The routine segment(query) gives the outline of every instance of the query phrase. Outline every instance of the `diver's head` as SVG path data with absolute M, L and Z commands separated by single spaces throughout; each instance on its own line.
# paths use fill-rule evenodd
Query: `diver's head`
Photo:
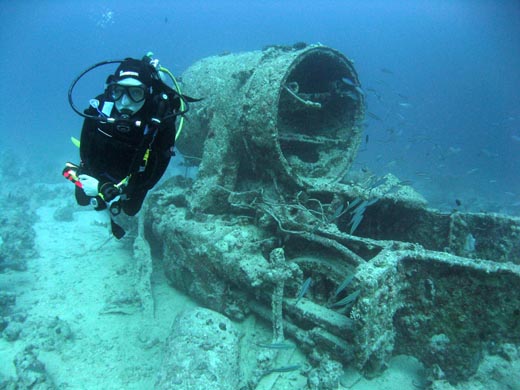
M 150 95 L 150 90 L 152 83 L 152 72 L 155 70 L 143 61 L 127 58 L 120 65 L 114 74 L 107 79 L 107 89 L 108 97 L 115 102 L 116 109 L 122 114 L 131 116 L 140 110 L 144 105 L 147 99 Z
M 148 94 L 146 86 L 138 80 L 133 78 L 127 78 L 116 83 L 111 84 L 107 87 L 110 98 L 115 102 L 116 109 L 122 114 L 126 114 L 131 116 L 140 110 L 144 105 Z

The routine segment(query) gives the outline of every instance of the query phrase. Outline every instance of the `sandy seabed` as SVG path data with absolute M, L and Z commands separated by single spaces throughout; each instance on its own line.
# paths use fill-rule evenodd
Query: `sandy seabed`
M 174 319 L 180 311 L 198 306 L 195 302 L 170 286 L 166 281 L 159 262 L 155 260 L 152 281 L 154 314 L 146 313 L 135 304 L 135 261 L 132 250 L 132 236 L 118 241 L 110 238 L 107 214 L 79 208 L 73 214 L 73 220 L 68 222 L 58 221 L 54 218 L 56 208 L 50 200 L 48 204 L 37 209 L 39 219 L 35 226 L 38 257 L 28 261 L 26 271 L 7 271 L 0 275 L 0 289 L 16 294 L 16 305 L 12 312 L 21 312 L 25 318 L 19 336 L 14 340 L 0 339 L 0 375 L 6 378 L 16 378 L 15 356 L 32 344 L 49 377 L 58 389 L 153 389 L 164 351 L 164 345 Z M 366 390 L 370 389 L 397 390 L 423 388 L 422 367 L 414 358 L 399 356 L 393 359 L 388 370 L 376 379 L 368 380 L 352 369 L 346 369 L 338 389 Z M 301 371 L 267 374 L 255 389 L 306 389 L 306 379 Z M 270 339 L 270 325 L 256 320 L 251 316 L 243 322 L 236 324 L 243 337 L 241 342 L 246 344 L 249 340 Z M 276 359 L 281 366 L 293 364 L 309 365 L 304 356 L 298 349 L 291 352 L 281 352 Z M 257 362 L 245 354 L 241 358 L 242 371 L 248 373 Z M 476 383 L 465 389 L 485 389 Z M 177 354 L 182 360 L 182 350 Z

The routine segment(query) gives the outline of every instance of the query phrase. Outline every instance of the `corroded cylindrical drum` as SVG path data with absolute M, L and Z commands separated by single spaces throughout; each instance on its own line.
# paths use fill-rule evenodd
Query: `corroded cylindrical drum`
M 317 180 L 331 182 L 343 177 L 356 155 L 361 139 L 361 122 L 364 116 L 364 97 L 357 74 L 351 61 L 338 51 L 321 45 L 301 46 L 292 47 L 272 47 L 259 51 L 208 57 L 194 64 L 182 76 L 185 93 L 205 99 L 193 106 L 177 144 L 180 151 L 186 156 L 212 161 L 205 165 L 225 165 L 227 161 L 239 162 L 233 174 L 239 180 L 248 176 L 256 178 L 268 171 L 276 174 L 280 181 L 287 180 L 301 186 L 313 186 Z

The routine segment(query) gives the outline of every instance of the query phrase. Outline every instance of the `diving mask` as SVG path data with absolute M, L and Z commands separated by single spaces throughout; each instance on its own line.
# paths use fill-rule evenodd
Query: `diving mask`
M 133 86 L 123 85 L 116 83 L 108 86 L 107 88 L 109 96 L 115 101 L 121 99 L 124 95 L 128 96 L 130 100 L 136 103 L 142 102 L 146 97 L 146 89 L 143 85 L 139 86 Z

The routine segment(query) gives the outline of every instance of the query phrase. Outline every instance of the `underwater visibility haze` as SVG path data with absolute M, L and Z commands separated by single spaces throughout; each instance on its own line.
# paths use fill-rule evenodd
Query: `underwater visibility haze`
M 68 106 L 66 95 L 70 82 L 87 66 L 106 59 L 120 59 L 128 56 L 139 57 L 150 50 L 177 75 L 200 58 L 223 53 L 257 50 L 268 45 L 290 45 L 297 42 L 321 43 L 338 50 L 353 60 L 367 98 L 366 143 L 359 154 L 358 163 L 380 175 L 391 171 L 403 180 L 410 181 L 438 206 L 453 207 L 458 198 L 467 209 L 518 212 L 520 199 L 517 176 L 520 150 L 519 87 L 520 7 L 516 1 L 306 1 L 194 1 L 190 2 L 88 1 L 2 2 L 1 27 L 4 40 L 0 76 L 4 91 L 9 91 L 0 110 L 5 144 L 28 158 L 30 164 L 44 165 L 49 176 L 60 171 L 61 161 L 75 154 L 68 137 L 79 134 L 81 121 Z M 103 88 L 104 77 L 110 69 L 101 69 L 83 89 L 78 88 L 77 105 L 86 108 L 89 98 Z
M 0 193 L 2 224 L 0 231 L 0 387 L 60 384 L 64 388 L 181 388 L 209 376 L 205 358 L 217 363 L 214 383 L 238 383 L 248 389 L 373 389 L 383 385 L 435 389 L 518 389 L 520 366 L 519 332 L 520 195 L 520 2 L 513 0 L 406 0 L 240 1 L 220 0 L 0 1 L 2 103 L 0 107 Z M 83 119 L 70 108 L 67 95 L 72 81 L 87 68 L 101 61 L 143 57 L 149 51 L 176 76 L 188 95 L 204 100 L 192 104 L 183 132 L 204 122 L 211 131 L 187 134 L 160 185 L 151 192 L 143 212 L 129 222 L 129 238 L 118 242 L 108 236 L 102 214 L 75 205 L 72 186 L 61 177 L 65 161 L 79 163 L 79 152 L 70 137 L 79 138 Z M 352 140 L 332 140 L 330 149 L 312 146 L 331 141 L 335 119 L 311 122 L 296 114 L 321 107 L 324 91 L 299 91 L 313 57 L 352 76 L 327 81 L 340 82 L 354 106 L 348 126 L 359 128 Z M 88 72 L 73 90 L 74 105 L 83 110 L 103 90 L 106 79 L 117 65 L 105 65 Z M 280 142 L 287 161 L 275 152 L 261 150 L 269 141 L 273 96 L 279 96 Z M 345 187 L 336 192 L 321 186 L 319 172 L 326 176 L 344 158 L 350 167 L 339 182 Z M 208 139 L 201 180 L 186 151 L 201 146 Z M 278 202 L 268 196 L 296 185 L 318 184 Z M 282 78 L 274 70 L 290 70 L 295 76 L 275 91 L 270 84 Z M 202 350 L 208 352 L 186 371 L 179 353 L 198 357 Z M 236 143 L 211 149 L 218 136 Z M 304 160 L 303 144 L 322 165 Z M 314 138 L 297 127 L 325 130 Z M 284 163 L 287 175 L 270 177 Z M 314 344 L 324 347 L 321 351 L 305 355 Z

